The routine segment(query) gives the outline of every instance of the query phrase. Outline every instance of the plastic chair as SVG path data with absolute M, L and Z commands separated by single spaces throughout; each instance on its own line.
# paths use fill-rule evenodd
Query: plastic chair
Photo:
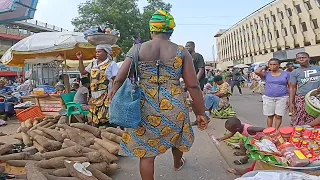
M 67 114 L 66 114 L 69 118 L 69 125 L 71 122 L 71 116 L 73 115 L 77 115 L 81 114 L 85 116 L 90 112 L 88 111 L 84 111 L 81 107 L 81 105 L 77 102 L 73 102 L 76 92 L 70 92 L 72 93 L 61 94 L 61 97 L 64 102 L 66 106 L 66 108 Z

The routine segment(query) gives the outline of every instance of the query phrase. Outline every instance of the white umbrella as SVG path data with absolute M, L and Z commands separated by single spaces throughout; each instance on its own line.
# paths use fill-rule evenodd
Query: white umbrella
M 239 64 L 233 67 L 237 68 L 249 68 L 250 66 L 243 64 Z
M 33 59 L 40 56 L 49 56 L 53 57 L 62 56 L 64 59 L 77 60 L 76 53 L 81 50 L 84 57 L 82 58 L 87 59 L 92 59 L 95 55 L 95 46 L 91 45 L 84 37 L 83 33 L 71 32 L 44 32 L 42 33 L 37 33 L 28 37 L 23 39 L 14 45 L 8 50 L 4 54 L 1 59 L 2 63 L 15 66 L 23 66 L 25 59 Z

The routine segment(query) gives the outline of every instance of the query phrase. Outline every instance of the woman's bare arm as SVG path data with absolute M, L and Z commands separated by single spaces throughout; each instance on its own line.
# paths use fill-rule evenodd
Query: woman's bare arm
M 192 58 L 189 52 L 185 49 L 182 51 L 183 61 L 183 72 L 182 74 L 186 87 L 190 94 L 194 104 L 194 106 L 196 109 L 197 115 L 205 116 L 205 111 L 204 102 L 201 90 L 199 86 L 199 82 L 198 82 L 196 74 L 193 63 Z

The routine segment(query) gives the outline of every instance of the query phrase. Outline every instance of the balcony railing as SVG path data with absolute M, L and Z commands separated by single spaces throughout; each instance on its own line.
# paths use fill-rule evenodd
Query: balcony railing
M 18 29 L 8 28 L 1 26 L 0 27 L 0 33 L 5 34 L 13 35 L 15 36 L 26 37 L 30 35 L 30 32 L 25 32 L 21 31 Z
M 42 22 L 37 20 L 30 19 L 28 20 L 14 22 L 19 24 L 19 22 L 26 24 L 29 24 L 38 26 L 53 30 L 53 31 L 57 31 L 61 32 L 68 31 L 68 30 L 61 28 L 57 26 Z

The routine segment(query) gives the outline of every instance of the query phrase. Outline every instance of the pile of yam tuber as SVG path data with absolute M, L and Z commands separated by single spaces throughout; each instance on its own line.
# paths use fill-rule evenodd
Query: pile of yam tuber
M 0 146 L 0 163 L 6 163 L 12 166 L 21 167 L 25 167 L 27 179 L 33 180 L 52 179 L 81 179 L 85 180 L 94 179 L 112 179 L 107 175 L 110 175 L 120 168 L 116 163 L 121 141 L 122 130 L 115 128 L 97 128 L 81 123 L 74 123 L 67 125 L 67 117 L 63 116 L 50 117 L 30 119 L 21 123 L 14 138 L 19 139 L 24 146 L 23 152 L 13 153 L 13 145 L 5 144 Z

